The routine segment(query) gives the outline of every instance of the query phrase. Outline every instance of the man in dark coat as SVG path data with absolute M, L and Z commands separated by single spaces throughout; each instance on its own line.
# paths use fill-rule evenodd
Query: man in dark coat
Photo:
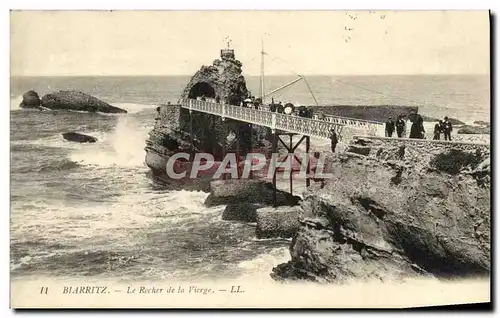
M 442 121 L 440 120 L 439 122 L 435 124 L 434 129 L 434 135 L 433 140 L 440 140 L 440 136 L 442 128 Z
M 330 132 L 331 146 L 331 150 L 334 154 L 335 150 L 335 149 L 338 143 L 338 137 L 334 129 L 331 129 Z
M 385 131 L 386 137 L 392 137 L 392 135 L 394 131 L 395 125 L 391 117 L 389 117 L 389 118 L 385 125 Z
M 397 120 L 395 124 L 398 137 L 398 138 L 402 138 L 403 134 L 405 130 L 406 123 L 405 122 L 401 115 L 399 115 Z
M 452 125 L 451 123 L 448 119 L 448 117 L 444 117 L 444 121 L 442 127 L 443 127 L 442 129 L 444 133 L 444 140 L 451 140 Z

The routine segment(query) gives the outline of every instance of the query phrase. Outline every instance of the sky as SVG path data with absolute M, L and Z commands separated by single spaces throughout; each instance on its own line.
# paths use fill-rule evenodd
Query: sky
M 487 11 L 12 11 L 10 24 L 11 42 L 11 76 L 156 75 L 192 75 L 203 65 L 209 65 L 219 56 L 221 48 L 227 46 L 226 39 L 231 39 L 231 46 L 242 63 L 245 75 L 260 75 L 260 47 L 264 42 L 266 76 L 298 73 L 306 75 L 371 75 L 400 74 L 489 74 L 489 17 Z

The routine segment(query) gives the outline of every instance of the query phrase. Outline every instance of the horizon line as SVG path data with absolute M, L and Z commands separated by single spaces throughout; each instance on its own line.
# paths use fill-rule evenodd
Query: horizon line
M 288 73 L 278 74 L 269 74 L 264 77 L 290 76 L 297 76 L 312 77 L 310 76 L 323 77 L 348 76 L 468 76 L 466 75 L 473 76 L 491 76 L 490 72 L 486 73 L 398 73 L 392 73 L 382 74 L 378 73 L 374 74 L 365 73 L 353 74 L 292 74 Z M 12 75 L 11 73 L 10 78 L 17 77 L 181 77 L 179 76 L 191 77 L 196 74 L 82 74 L 76 75 L 66 74 L 30 75 Z M 260 77 L 260 74 L 243 74 L 244 76 L 253 77 Z

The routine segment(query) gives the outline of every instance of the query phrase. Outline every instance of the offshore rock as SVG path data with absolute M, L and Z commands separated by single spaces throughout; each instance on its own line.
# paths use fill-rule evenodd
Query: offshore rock
M 44 95 L 41 100 L 41 103 L 43 107 L 55 110 L 69 110 L 89 112 L 114 113 L 127 113 L 127 111 L 117 107 L 112 106 L 88 94 L 78 91 L 71 90 L 69 91 L 61 91 Z
M 23 94 L 23 99 L 19 106 L 22 108 L 30 108 L 41 109 L 41 101 L 37 92 L 31 90 Z
M 271 276 L 275 279 L 302 279 L 314 281 L 342 283 L 354 279 L 398 280 L 418 276 L 445 278 L 477 276 L 488 276 L 490 272 L 490 181 L 489 148 L 479 145 L 459 145 L 406 142 L 407 154 L 404 159 L 397 159 L 398 144 L 404 141 L 385 141 L 381 140 L 368 157 L 347 153 L 332 155 L 326 168 L 333 176 L 323 188 L 306 193 L 302 202 L 305 217 L 300 220 L 300 227 L 290 246 L 291 260 L 274 268 Z M 459 172 L 449 170 L 449 160 L 455 160 L 460 166 Z M 387 155 L 394 152 L 394 157 Z
M 257 224 L 256 231 L 256 237 L 260 239 L 265 238 L 289 238 L 295 236 L 300 226 L 299 217 L 301 217 L 302 213 L 300 206 L 287 207 L 286 206 L 277 208 L 269 207 L 260 208 L 256 212 L 256 220 Z
M 234 179 L 232 180 L 220 180 L 212 181 L 210 185 L 210 194 L 207 198 L 204 204 L 207 206 L 212 206 L 232 204 L 241 202 L 268 205 L 273 205 L 273 185 L 270 183 L 263 180 L 253 179 Z M 277 190 L 276 197 L 277 205 L 280 206 L 286 205 L 290 206 L 297 205 L 301 198 L 284 191 Z
M 62 133 L 64 139 L 70 141 L 78 142 L 83 143 L 94 143 L 98 140 L 95 137 L 79 133 L 73 132 Z

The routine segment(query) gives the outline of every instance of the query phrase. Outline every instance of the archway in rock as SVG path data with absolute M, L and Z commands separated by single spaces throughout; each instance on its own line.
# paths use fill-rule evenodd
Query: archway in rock
M 205 82 L 199 82 L 192 87 L 189 92 L 188 98 L 192 99 L 196 99 L 198 97 L 204 96 L 207 98 L 214 98 L 216 97 L 216 93 L 214 88 L 209 84 Z

